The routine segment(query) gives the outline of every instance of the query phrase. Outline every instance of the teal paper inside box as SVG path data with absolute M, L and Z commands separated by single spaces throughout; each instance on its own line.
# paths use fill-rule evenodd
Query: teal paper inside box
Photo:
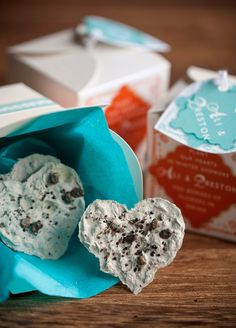
M 127 144 L 117 135 L 108 129 L 102 109 L 98 107 L 74 109 L 48 114 L 22 121 L 22 123 L 12 124 L 1 130 L 0 147 L 0 174 L 9 172 L 17 159 L 34 153 L 38 153 L 56 156 L 65 164 L 75 169 L 81 178 L 85 191 L 85 198 L 86 206 L 96 199 L 112 199 L 131 207 L 142 198 L 142 178 L 139 164 L 134 154 Z M 0 299 L 6 299 L 9 291 L 13 293 L 21 293 L 34 290 L 38 290 L 46 294 L 58 296 L 82 298 L 93 296 L 117 283 L 118 279 L 100 271 L 98 260 L 84 248 L 77 238 L 78 230 L 71 239 L 67 253 L 58 260 L 42 260 L 36 257 L 13 251 L 0 241 Z

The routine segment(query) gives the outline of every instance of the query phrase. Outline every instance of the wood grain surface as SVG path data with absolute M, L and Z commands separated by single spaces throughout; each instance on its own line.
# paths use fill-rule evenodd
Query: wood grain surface
M 36 292 L 12 297 L 5 303 L 0 306 L 0 327 L 87 327 L 208 327 L 236 327 L 236 247 L 233 243 L 187 233 L 184 244 L 175 261 L 168 267 L 160 271 L 153 283 L 143 290 L 140 295 L 134 296 L 120 284 L 95 297 L 84 300 L 78 300 L 49 297 Z M 173 65 L 172 74 L 172 82 L 183 75 L 189 65 L 196 65 L 212 69 L 227 68 L 232 74 L 236 74 L 236 1 L 157 1 L 147 0 L 125 1 L 111 0 L 93 1 L 89 0 L 75 1 L 64 0 L 58 1 L 20 1 L 0 0 L 0 84 L 4 84 L 6 80 L 7 63 L 5 55 L 5 47 L 62 29 L 76 25 L 82 16 L 89 14 L 101 15 L 122 21 L 139 28 L 158 37 L 171 44 L 173 50 L 166 55 Z

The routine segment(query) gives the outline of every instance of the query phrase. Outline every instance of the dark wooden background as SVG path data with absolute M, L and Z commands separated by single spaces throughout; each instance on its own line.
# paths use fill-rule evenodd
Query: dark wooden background
M 236 327 L 236 248 L 234 243 L 227 242 L 187 233 L 183 247 L 177 257 L 175 262 L 158 274 L 153 284 L 149 285 L 139 296 L 133 296 L 125 287 L 118 285 L 98 296 L 85 300 L 76 300 L 48 297 L 37 292 L 13 297 L 0 307 L 0 327 L 148 327 L 231 327 Z M 165 56 L 172 62 L 172 82 L 184 74 L 189 64 L 214 69 L 225 68 L 236 75 L 236 1 L 218 0 L 193 1 L 115 0 L 90 1 L 70 0 L 53 1 L 45 0 L 38 1 L 22 0 L 9 1 L 0 0 L 0 85 L 5 83 L 7 64 L 5 54 L 6 47 L 39 36 L 76 25 L 82 16 L 89 14 L 100 15 L 122 21 L 150 33 L 171 44 L 173 50 Z

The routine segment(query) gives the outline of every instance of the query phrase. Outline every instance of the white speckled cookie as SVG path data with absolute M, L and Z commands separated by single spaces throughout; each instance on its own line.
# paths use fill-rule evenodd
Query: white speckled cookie
M 48 156 L 34 154 L 19 161 L 14 167 L 11 173 L 7 175 L 7 179 L 3 178 L 0 182 L 0 239 L 8 246 L 14 250 L 37 256 L 43 259 L 56 259 L 60 257 L 65 253 L 70 239 L 77 226 L 79 220 L 84 210 L 84 201 L 82 184 L 76 172 L 71 168 L 62 164 L 58 159 Z M 34 162 L 38 159 L 38 165 Z M 19 168 L 22 164 L 25 167 Z
M 173 204 L 166 200 L 159 198 L 152 198 L 141 201 L 130 211 L 124 206 L 114 201 L 104 200 L 97 200 L 88 207 L 81 218 L 79 225 L 79 239 L 86 247 L 91 252 L 99 259 L 101 270 L 116 276 L 125 284 L 129 287 L 134 294 L 137 294 L 154 279 L 157 270 L 166 266 L 172 262 L 181 246 L 183 241 L 185 225 L 180 210 Z

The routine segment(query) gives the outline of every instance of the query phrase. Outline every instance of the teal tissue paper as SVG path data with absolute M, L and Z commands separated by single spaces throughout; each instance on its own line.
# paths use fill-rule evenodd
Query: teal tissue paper
M 6 173 L 10 171 L 17 159 L 33 153 L 49 154 L 58 157 L 63 163 L 72 167 L 77 171 L 83 183 L 85 191 L 86 206 L 96 199 L 113 199 L 131 208 L 138 200 L 131 174 L 122 150 L 112 137 L 109 130 L 102 110 L 97 107 L 68 110 L 41 116 L 29 121 L 6 137 L 0 138 L 0 173 Z M 38 290 L 43 293 L 50 295 L 79 298 L 85 298 L 93 296 L 116 284 L 118 279 L 99 270 L 99 261 L 87 251 L 77 238 L 78 230 L 71 239 L 67 253 L 58 260 L 44 260 L 19 252 L 15 252 L 0 242 L 0 273 L 5 272 L 0 277 L 0 296 L 2 300 L 7 297 L 8 289 L 13 293 L 20 293 L 32 290 Z
M 0 263 L 0 302 L 4 301 L 8 298 L 9 294 L 9 285 L 13 279 L 13 274 L 15 262 L 14 264 L 14 253 L 0 242 L 0 254 L 1 258 Z M 5 259 L 4 261 L 2 260 Z

